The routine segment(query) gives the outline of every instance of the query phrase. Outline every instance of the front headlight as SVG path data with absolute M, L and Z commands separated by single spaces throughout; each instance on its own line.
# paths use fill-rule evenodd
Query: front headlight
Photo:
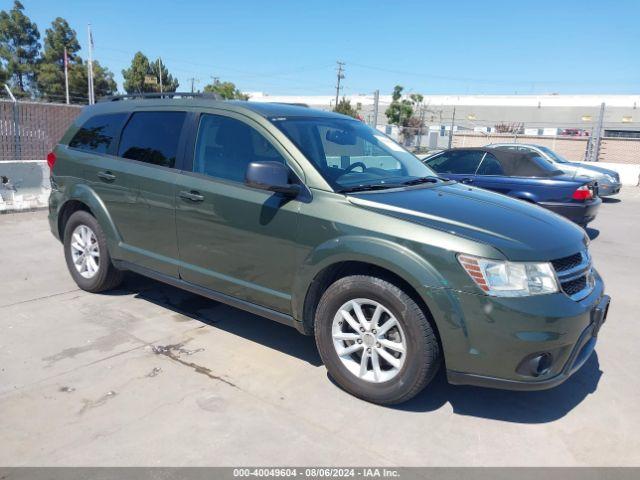
M 524 262 L 513 262 L 487 259 L 473 256 L 460 254 L 457 259 L 465 270 L 482 290 L 489 295 L 503 297 L 518 297 L 554 293 L 558 291 L 558 286 L 552 265 L 547 262 L 542 263 Z
M 613 183 L 617 183 L 617 179 L 613 176 L 608 174 L 605 174 L 605 178 L 610 182 Z

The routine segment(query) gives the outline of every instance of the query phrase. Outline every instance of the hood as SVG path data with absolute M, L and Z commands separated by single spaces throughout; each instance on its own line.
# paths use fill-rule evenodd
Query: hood
M 570 255 L 584 249 L 587 237 L 582 229 L 568 220 L 541 207 L 489 191 L 460 184 L 441 184 L 434 186 L 426 186 L 353 194 L 347 198 L 355 205 L 436 229 L 455 235 L 487 244 L 501 251 L 508 259 L 516 261 L 539 261 L 550 260 Z
M 618 178 L 618 174 L 616 171 L 602 167 L 589 164 L 576 164 L 572 164 L 579 170 L 580 174 L 589 174 L 593 175 L 598 176 L 598 174 L 605 175 L 610 175 L 614 177 L 614 178 Z

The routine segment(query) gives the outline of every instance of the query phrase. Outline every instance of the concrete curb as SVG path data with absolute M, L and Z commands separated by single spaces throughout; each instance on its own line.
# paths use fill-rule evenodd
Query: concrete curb
M 46 161 L 40 160 L 22 160 L 20 161 L 0 161 L 0 213 L 9 212 L 30 211 L 47 208 L 50 189 L 49 176 L 49 170 Z

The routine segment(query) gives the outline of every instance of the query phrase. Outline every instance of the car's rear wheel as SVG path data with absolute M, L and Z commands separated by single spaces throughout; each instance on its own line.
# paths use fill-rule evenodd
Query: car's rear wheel
M 95 218 L 89 213 L 85 211 L 77 211 L 70 216 L 64 229 L 64 246 L 66 263 L 73 279 L 81 289 L 91 292 L 98 292 L 113 289 L 122 281 L 123 273 L 115 268 L 110 257 L 104 232 Z
M 340 279 L 330 286 L 320 300 L 315 316 L 315 337 L 321 357 L 331 376 L 339 386 L 358 397 L 377 404 L 391 404 L 403 402 L 413 397 L 426 386 L 437 372 L 440 362 L 440 350 L 433 326 L 423 311 L 410 296 L 392 283 L 375 277 L 356 275 Z

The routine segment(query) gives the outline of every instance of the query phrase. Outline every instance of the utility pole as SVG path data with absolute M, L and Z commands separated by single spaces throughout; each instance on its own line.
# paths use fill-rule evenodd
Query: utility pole
M 344 69 L 345 63 L 340 61 L 337 61 L 337 78 L 336 91 L 335 104 L 334 109 L 337 108 L 338 102 L 339 101 L 340 85 L 341 79 L 344 79 L 345 77 L 343 73 Z
M 452 120 L 449 135 L 448 144 L 448 148 L 451 149 L 452 147 L 453 135 L 456 109 L 455 106 L 453 107 Z
M 194 82 L 199 82 L 199 79 L 195 78 L 196 77 L 192 77 L 187 79 L 190 80 L 191 86 L 191 93 L 194 93 Z
M 88 60 L 87 65 L 88 73 L 88 100 L 90 105 L 95 103 L 94 93 L 93 74 L 92 56 L 93 42 L 93 38 L 91 32 L 91 24 L 88 24 L 87 30 L 88 34 Z
M 162 70 L 162 66 L 161 59 L 159 56 L 158 61 L 159 80 L 160 84 L 160 93 L 164 92 L 163 91 L 163 87 Z
M 68 56 L 66 47 L 64 47 L 64 55 L 63 59 L 64 63 L 65 88 L 66 100 L 66 104 L 70 104 L 69 93 L 68 71 Z
M 587 161 L 598 162 L 601 143 L 601 139 L 604 119 L 605 108 L 605 103 L 601 103 L 599 114 L 596 126 L 594 130 L 590 139 L 590 154 L 587 159 Z
M 375 90 L 374 94 L 373 119 L 372 126 L 375 129 L 377 125 L 377 121 L 379 106 L 379 90 Z
M 425 113 L 425 109 L 423 103 L 422 105 L 422 101 L 419 106 L 419 115 L 420 123 L 418 128 L 417 137 L 417 146 L 418 150 L 421 146 L 421 143 L 423 130 Z

